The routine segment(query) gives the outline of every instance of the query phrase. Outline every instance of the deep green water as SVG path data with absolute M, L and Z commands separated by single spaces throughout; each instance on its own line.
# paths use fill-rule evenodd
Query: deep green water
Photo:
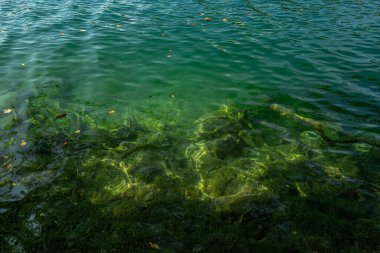
M 141 0 L 123 1 L 54 0 L 44 1 L 0 0 L 0 252 L 353 252 L 380 252 L 380 1 L 327 0 L 267 1 L 262 0 L 204 1 L 145 1 Z

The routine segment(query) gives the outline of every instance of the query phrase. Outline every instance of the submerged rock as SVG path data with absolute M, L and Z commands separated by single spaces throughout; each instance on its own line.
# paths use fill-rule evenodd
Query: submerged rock
M 226 134 L 226 135 L 209 142 L 208 145 L 210 150 L 212 150 L 219 159 L 225 159 L 231 156 L 238 156 L 244 146 L 243 147 L 243 142 L 237 137 L 230 134 Z

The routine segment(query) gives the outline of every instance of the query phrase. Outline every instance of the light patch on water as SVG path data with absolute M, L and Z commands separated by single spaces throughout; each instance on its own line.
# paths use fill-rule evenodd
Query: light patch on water
M 22 244 L 17 237 L 13 236 L 10 236 L 6 238 L 6 240 L 12 251 L 12 252 L 17 253 L 26 253 L 26 252 Z
M 27 229 L 36 237 L 38 237 L 41 233 L 41 225 L 37 219 L 36 221 L 36 214 L 34 213 L 32 213 L 29 217 L 24 223 Z

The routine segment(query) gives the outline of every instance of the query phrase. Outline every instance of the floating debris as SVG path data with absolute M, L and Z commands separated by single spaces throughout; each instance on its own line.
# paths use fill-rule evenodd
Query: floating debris
M 228 22 L 228 19 L 227 18 L 223 18 L 223 22 Z
M 81 132 L 81 130 L 79 129 L 75 131 L 76 134 L 80 134 Z
M 123 26 L 120 24 L 116 24 L 117 29 L 118 28 L 121 28 Z
M 212 21 L 212 18 L 208 17 L 205 17 L 204 20 L 207 21 Z
M 115 113 L 117 111 L 113 110 L 109 110 L 111 111 L 108 111 L 109 116 L 110 115 Z

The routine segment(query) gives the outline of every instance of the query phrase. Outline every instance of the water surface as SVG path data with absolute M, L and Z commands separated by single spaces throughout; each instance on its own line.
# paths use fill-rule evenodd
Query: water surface
M 213 252 L 289 251 L 302 252 L 373 252 L 380 249 L 376 238 L 379 233 L 380 127 L 380 4 L 376 1 L 256 1 L 252 0 L 226 1 L 90 1 L 84 0 L 14 1 L 0 0 L 0 250 L 6 252 L 110 252 L 114 251 Z

